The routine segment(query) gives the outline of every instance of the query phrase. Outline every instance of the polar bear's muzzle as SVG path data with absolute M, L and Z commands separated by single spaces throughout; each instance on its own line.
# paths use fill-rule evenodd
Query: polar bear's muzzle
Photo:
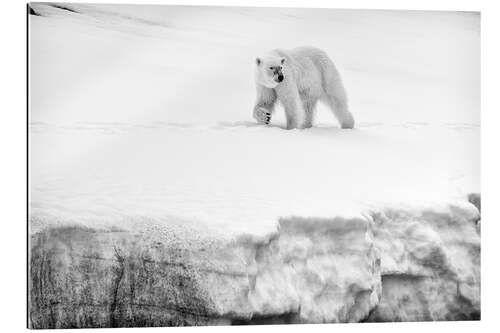
M 284 79 L 284 75 L 283 75 L 281 66 L 275 68 L 273 73 L 274 75 L 274 80 L 279 83 L 283 81 Z

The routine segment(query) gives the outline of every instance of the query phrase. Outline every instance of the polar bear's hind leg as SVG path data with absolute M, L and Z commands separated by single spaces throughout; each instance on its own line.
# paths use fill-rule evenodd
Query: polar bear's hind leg
M 330 107 L 334 115 L 340 123 L 342 129 L 352 129 L 354 126 L 354 119 L 348 108 L 347 104 L 347 100 L 342 98 L 338 98 L 338 96 L 333 96 L 327 93 L 326 94 L 325 99 L 325 103 Z
M 354 126 L 354 119 L 348 108 L 347 94 L 346 93 L 338 72 L 333 63 L 329 59 L 323 62 L 324 70 L 323 68 L 324 78 L 323 85 L 324 95 L 322 99 L 330 108 L 343 129 L 352 129 Z

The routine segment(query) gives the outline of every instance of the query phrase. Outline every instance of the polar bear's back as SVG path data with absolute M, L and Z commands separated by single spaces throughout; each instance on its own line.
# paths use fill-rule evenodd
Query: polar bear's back
M 327 54 L 322 50 L 318 48 L 309 46 L 301 46 L 295 48 L 288 51 L 292 56 L 303 58 L 308 58 L 312 59 L 321 60 L 327 59 L 330 60 Z
M 329 57 L 326 52 L 318 48 L 309 46 L 303 46 L 288 50 L 278 49 L 274 50 L 278 55 L 287 58 L 300 65 L 303 65 L 312 62 L 313 64 L 322 68 L 331 66 L 335 67 L 332 61 Z

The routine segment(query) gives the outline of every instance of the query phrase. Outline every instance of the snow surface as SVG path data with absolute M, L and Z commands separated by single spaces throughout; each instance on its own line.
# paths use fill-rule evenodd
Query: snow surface
M 465 200 L 466 194 L 479 191 L 480 149 L 479 16 L 475 13 L 337 10 L 88 5 L 64 5 L 75 12 L 36 3 L 31 7 L 43 16 L 30 16 L 30 212 L 33 231 L 46 224 L 73 223 L 122 228 L 151 220 L 230 235 L 245 233 L 262 236 L 277 229 L 279 217 L 296 216 L 307 217 L 362 216 L 365 211 L 387 206 L 397 207 L 426 205 L 437 209 L 450 201 Z M 300 45 L 314 45 L 327 51 L 335 61 L 344 81 L 357 124 L 355 130 L 341 130 L 327 109 L 320 107 L 315 129 L 285 131 L 283 112 L 279 109 L 270 126 L 257 125 L 250 116 L 254 100 L 253 66 L 255 57 L 263 51 L 277 47 L 289 48 Z

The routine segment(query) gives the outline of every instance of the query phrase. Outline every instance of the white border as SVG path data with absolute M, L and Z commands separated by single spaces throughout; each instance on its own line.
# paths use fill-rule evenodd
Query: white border
M 298 332 L 303 330 L 353 332 L 363 331 L 378 332 L 406 332 L 437 331 L 470 332 L 500 331 L 500 318 L 497 314 L 498 310 L 500 276 L 498 267 L 500 251 L 498 238 L 500 234 L 500 215 L 496 209 L 500 204 L 499 181 L 500 165 L 499 104 L 500 86 L 499 77 L 500 46 L 499 6 L 496 1 L 422 0 L 409 1 L 383 0 L 339 0 L 335 1 L 315 0 L 304 1 L 292 0 L 218 0 L 203 1 L 199 0 L 155 1 L 82 1 L 74 0 L 70 2 L 206 5 L 221 5 L 244 6 L 388 9 L 443 10 L 481 11 L 482 23 L 482 66 L 482 169 L 482 195 L 483 199 L 482 228 L 482 320 L 478 322 L 463 322 L 372 324 L 302 325 L 192 328 L 168 328 L 169 331 L 181 332 L 220 332 L 260 330 L 278 332 Z M 0 302 L 1 330 L 5 332 L 25 331 L 26 324 L 26 39 L 25 1 L 11 1 L 2 4 L 1 11 L 1 79 L 0 136 L 1 157 L 0 178 L 0 222 L 3 228 L 0 234 L 1 256 L 1 298 Z M 112 332 L 142 332 L 160 329 L 117 329 Z M 97 332 L 85 329 L 77 332 Z

